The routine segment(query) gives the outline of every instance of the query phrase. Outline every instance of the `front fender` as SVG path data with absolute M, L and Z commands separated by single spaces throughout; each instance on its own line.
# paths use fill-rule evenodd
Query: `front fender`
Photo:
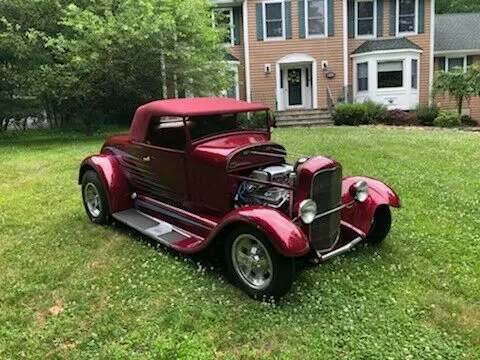
M 121 168 L 112 154 L 102 154 L 98 155 L 94 155 L 87 158 L 81 163 L 78 182 L 81 184 L 82 178 L 84 173 L 89 170 L 94 170 L 98 175 L 103 184 L 108 201 L 110 214 L 128 209 L 133 206 L 130 194 L 130 188 Z
M 342 203 L 349 203 L 353 200 L 349 193 L 349 190 L 352 185 L 359 181 L 365 181 L 368 183 L 369 191 L 368 199 L 363 203 L 355 202 L 352 206 L 344 208 L 342 211 L 342 220 L 360 229 L 366 233 L 369 232 L 376 209 L 380 206 L 388 206 L 398 208 L 401 206 L 399 197 L 393 189 L 381 181 L 373 178 L 367 177 L 356 176 L 354 177 L 344 177 L 342 184 Z
M 298 226 L 293 223 L 292 220 L 282 213 L 274 209 L 264 207 L 255 205 L 240 208 L 232 211 L 223 218 L 211 236 L 212 238 L 228 227 L 238 224 L 247 224 L 256 228 L 263 232 L 271 242 L 278 252 L 285 256 L 291 257 L 295 257 L 304 255 L 308 252 L 310 248 L 308 239 Z

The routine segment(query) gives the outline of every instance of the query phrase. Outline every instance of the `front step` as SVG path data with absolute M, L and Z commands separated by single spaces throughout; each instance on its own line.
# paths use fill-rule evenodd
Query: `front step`
M 154 218 L 136 209 L 133 208 L 112 214 L 113 218 L 131 227 L 145 235 L 166 245 L 170 246 L 172 243 L 188 239 L 191 236 L 180 231 L 175 227 L 166 222 Z
M 278 127 L 301 127 L 320 126 L 324 126 L 333 125 L 331 114 L 327 111 L 318 109 L 302 109 L 298 110 L 290 110 L 282 111 L 278 112 L 276 119 L 276 123 Z

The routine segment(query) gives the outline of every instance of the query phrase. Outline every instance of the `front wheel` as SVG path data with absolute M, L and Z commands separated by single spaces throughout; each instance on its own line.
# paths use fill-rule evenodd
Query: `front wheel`
M 379 244 L 385 239 L 389 232 L 391 227 L 391 212 L 388 206 L 384 205 L 377 208 L 374 215 L 371 228 L 367 235 L 366 239 L 368 243 L 373 244 Z
M 97 173 L 91 169 L 85 172 L 82 178 L 82 195 L 85 211 L 92 222 L 99 224 L 107 224 L 109 220 L 108 202 L 103 185 Z
M 291 288 L 294 278 L 295 271 L 293 258 L 288 258 L 278 253 L 262 232 L 254 228 L 247 226 L 240 226 L 230 233 L 226 241 L 225 250 L 226 265 L 233 282 L 250 296 L 257 299 L 268 298 L 272 297 L 278 299 L 287 293 Z

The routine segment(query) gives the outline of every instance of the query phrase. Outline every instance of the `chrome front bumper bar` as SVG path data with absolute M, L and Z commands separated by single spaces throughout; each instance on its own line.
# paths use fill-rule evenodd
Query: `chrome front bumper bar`
M 324 254 L 318 251 L 317 252 L 318 257 L 323 261 L 323 260 L 327 260 L 331 258 L 346 252 L 350 250 L 363 240 L 363 238 L 359 236 L 347 244 L 335 250 L 328 253 Z

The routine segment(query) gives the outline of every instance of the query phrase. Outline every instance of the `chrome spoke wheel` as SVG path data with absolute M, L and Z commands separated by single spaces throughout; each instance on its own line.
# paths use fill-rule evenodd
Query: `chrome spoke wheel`
M 231 253 L 233 267 L 236 272 L 244 283 L 250 287 L 257 290 L 262 290 L 268 287 L 272 281 L 273 275 L 273 264 L 267 249 L 265 247 L 254 235 L 247 234 L 240 235 L 234 240 Z
M 96 218 L 100 216 L 102 209 L 102 205 L 99 192 L 97 188 L 93 183 L 90 182 L 85 185 L 84 190 L 84 201 L 89 212 L 91 216 Z

